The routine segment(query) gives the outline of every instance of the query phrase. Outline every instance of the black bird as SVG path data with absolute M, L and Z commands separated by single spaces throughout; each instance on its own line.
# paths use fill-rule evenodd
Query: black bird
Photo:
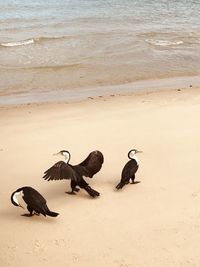
M 18 189 L 14 192 L 12 193 L 11 197 L 11 201 L 13 205 L 18 206 L 29 211 L 29 214 L 23 214 L 22 216 L 30 217 L 34 215 L 34 214 L 38 215 L 41 214 L 45 216 L 47 215 L 53 217 L 55 217 L 60 214 L 50 211 L 43 196 L 37 191 L 34 188 L 26 186 Z
M 69 164 L 69 163 L 71 156 L 68 150 L 61 150 L 58 154 L 59 154 L 65 157 L 65 161 L 60 161 L 56 163 L 50 168 L 46 171 L 45 170 L 43 178 L 48 181 L 53 180 L 71 179 L 71 187 L 72 191 L 67 193 L 71 194 L 75 194 L 74 190 L 75 191 L 77 192 L 80 190 L 76 187 L 78 186 L 84 189 L 90 196 L 95 197 L 99 196 L 101 194 L 100 193 L 90 187 L 88 183 L 83 179 L 83 176 L 92 178 L 96 173 L 100 171 L 101 168 L 104 161 L 104 159 L 103 154 L 99 151 L 92 151 L 84 161 L 77 165 L 73 165 Z
M 128 152 L 128 158 L 130 159 L 125 165 L 122 171 L 121 177 L 121 181 L 119 183 L 116 187 L 118 190 L 122 188 L 123 188 L 124 185 L 129 183 L 130 179 L 131 179 L 133 184 L 139 182 L 135 182 L 135 173 L 137 172 L 139 165 L 138 166 L 138 161 L 136 155 L 136 153 L 140 153 L 143 152 L 136 149 L 133 149 Z

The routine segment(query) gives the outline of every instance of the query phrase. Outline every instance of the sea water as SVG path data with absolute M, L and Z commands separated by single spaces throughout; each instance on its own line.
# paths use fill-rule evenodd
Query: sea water
M 194 0 L 58 0 L 0 0 L 0 97 L 8 95 L 14 99 L 20 95 L 27 95 L 26 99 L 31 101 L 31 97 L 37 94 L 37 101 L 41 97 L 48 94 L 55 98 L 61 93 L 66 92 L 66 98 L 73 94 L 90 93 L 98 87 L 99 94 L 106 91 L 106 87 L 115 86 L 116 90 L 120 86 L 138 81 L 151 80 L 163 78 L 200 75 L 200 1 Z

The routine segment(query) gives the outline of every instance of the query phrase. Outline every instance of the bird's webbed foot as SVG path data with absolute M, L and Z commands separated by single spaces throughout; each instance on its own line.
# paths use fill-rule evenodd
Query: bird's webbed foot
M 140 183 L 140 181 L 132 181 L 131 184 L 136 184 Z
M 77 194 L 73 191 L 67 191 L 69 192 L 64 192 L 71 195 L 75 195 Z
M 34 215 L 31 213 L 26 213 L 28 214 L 23 214 L 20 216 L 28 217 L 32 217 Z

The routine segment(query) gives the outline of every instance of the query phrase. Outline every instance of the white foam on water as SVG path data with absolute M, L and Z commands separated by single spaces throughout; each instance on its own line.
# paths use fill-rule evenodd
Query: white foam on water
M 27 39 L 29 40 L 24 40 L 16 42 L 1 43 L 1 46 L 9 47 L 20 46 L 24 45 L 33 44 L 34 43 L 34 39 Z
M 145 41 L 150 44 L 152 45 L 159 46 L 170 46 L 183 44 L 183 41 L 172 41 L 164 40 L 160 40 L 146 39 Z

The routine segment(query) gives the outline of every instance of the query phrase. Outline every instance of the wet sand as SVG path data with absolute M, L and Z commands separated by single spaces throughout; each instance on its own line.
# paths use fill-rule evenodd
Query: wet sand
M 199 267 L 199 237 L 200 213 L 199 202 L 200 190 L 199 167 L 200 127 L 197 117 L 200 111 L 200 88 L 194 86 L 183 89 L 179 87 L 175 89 L 130 94 L 95 97 L 74 103 L 64 103 L 32 104 L 16 106 L 1 106 L 0 111 L 0 129 L 1 135 L 0 150 L 1 172 L 0 206 L 1 222 L 0 234 L 1 238 L 0 251 L 1 266 L 28 266 L 92 267 L 97 266 L 128 267 L 136 266 L 145 267 L 149 266 L 160 267 L 188 266 Z M 92 150 L 98 149 L 102 151 L 105 157 L 105 162 L 101 171 L 92 179 L 87 179 L 91 186 L 102 194 L 98 199 L 92 199 L 82 190 L 75 196 L 64 194 L 70 187 L 69 181 L 46 182 L 42 178 L 43 172 L 60 158 L 51 155 L 62 149 L 68 149 L 72 155 L 71 164 L 80 163 Z M 10 201 L 10 194 L 19 187 L 28 185 L 34 187 L 46 198 L 50 209 L 61 214 L 56 218 L 47 218 L 35 216 L 31 218 L 21 217 L 23 210 L 12 205 Z M 140 167 L 135 179 L 142 183 L 127 186 L 119 192 L 114 189 L 120 178 L 121 171 L 127 160 L 127 152 L 132 148 L 137 148 L 144 151 L 139 156 Z
M 195 86 L 195 87 L 199 86 L 200 82 L 200 76 L 181 76 L 179 77 L 171 77 L 160 79 L 152 79 L 142 80 L 131 82 L 128 80 L 124 80 L 123 83 L 115 85 L 105 85 L 96 83 L 95 86 L 88 87 L 70 88 L 66 88 L 63 90 L 58 89 L 56 90 L 41 90 L 19 91 L 7 90 L 0 92 L 0 106 L 12 105 L 29 104 L 34 103 L 57 102 L 75 102 L 83 100 L 90 98 L 101 96 L 117 95 L 131 93 L 149 93 L 158 90 L 168 89 L 185 88 Z M 45 81 L 45 86 L 47 86 L 46 83 Z

